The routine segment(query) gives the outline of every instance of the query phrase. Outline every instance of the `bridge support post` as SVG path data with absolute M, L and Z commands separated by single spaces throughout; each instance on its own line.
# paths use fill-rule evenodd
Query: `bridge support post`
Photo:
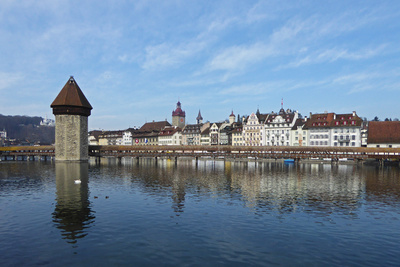
M 122 157 L 118 157 L 117 160 L 119 165 L 121 165 L 122 161 Z

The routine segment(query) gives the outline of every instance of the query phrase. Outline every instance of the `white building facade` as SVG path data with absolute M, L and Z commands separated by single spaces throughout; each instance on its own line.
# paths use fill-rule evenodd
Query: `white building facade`
M 362 123 L 362 119 L 357 116 L 356 112 L 345 114 L 326 113 L 318 114 L 310 114 L 310 119 L 307 120 L 305 128 L 309 130 L 309 146 L 328 146 L 351 147 L 361 147 L 362 141 L 361 137 Z
M 264 128 L 265 135 L 264 133 L 265 138 L 263 140 L 262 144 L 268 146 L 290 146 L 292 129 L 295 123 L 298 118 L 298 111 L 284 110 L 282 107 L 278 114 L 274 113 L 270 113 L 267 117 L 264 124 Z

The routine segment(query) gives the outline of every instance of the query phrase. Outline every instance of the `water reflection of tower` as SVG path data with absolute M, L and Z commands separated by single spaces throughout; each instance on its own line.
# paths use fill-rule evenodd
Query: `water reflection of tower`
M 172 207 L 177 216 L 178 216 L 184 211 L 185 197 L 186 193 L 185 192 L 185 186 L 186 182 L 184 176 L 180 175 L 178 171 L 177 170 L 172 178 L 171 190 L 172 188 L 172 196 L 173 202 Z
M 60 228 L 63 239 L 66 239 L 68 243 L 76 243 L 78 239 L 85 237 L 87 234 L 87 229 L 94 220 L 95 217 L 90 207 L 88 188 L 88 163 L 56 162 L 56 185 L 57 191 L 56 206 L 53 215 L 53 221 L 59 230 Z

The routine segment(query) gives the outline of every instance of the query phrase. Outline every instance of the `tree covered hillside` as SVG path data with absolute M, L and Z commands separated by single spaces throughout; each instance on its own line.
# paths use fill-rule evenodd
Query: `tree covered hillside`
M 55 128 L 46 126 L 40 126 L 40 123 L 43 119 L 40 117 L 18 116 L 6 116 L 0 114 L 0 132 L 4 129 L 7 133 L 7 138 L 12 139 L 16 139 L 20 141 L 28 140 L 30 142 L 40 142 L 40 144 L 53 144 L 55 141 Z

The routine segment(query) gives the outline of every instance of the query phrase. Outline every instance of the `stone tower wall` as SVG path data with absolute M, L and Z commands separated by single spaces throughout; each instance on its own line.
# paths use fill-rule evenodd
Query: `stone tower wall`
M 55 149 L 56 159 L 58 161 L 88 161 L 88 117 L 79 115 L 56 115 L 55 143 L 56 143 Z
M 175 126 L 180 127 L 182 130 L 185 125 L 185 117 L 177 116 L 172 116 L 172 125 Z M 182 122 L 181 120 L 182 117 Z

